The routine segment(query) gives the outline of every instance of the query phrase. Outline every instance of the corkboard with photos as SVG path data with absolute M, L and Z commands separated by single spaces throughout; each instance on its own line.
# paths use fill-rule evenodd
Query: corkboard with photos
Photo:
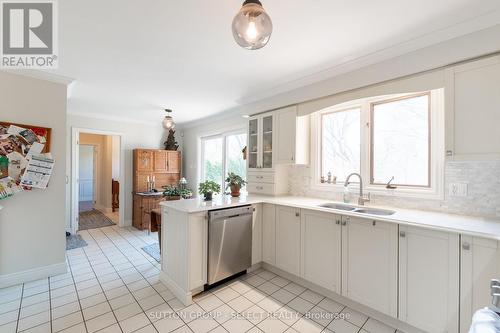
M 11 196 L 25 190 L 29 190 L 33 188 L 45 188 L 52 172 L 53 164 L 53 160 L 50 151 L 51 129 L 44 127 L 4 122 L 0 122 L 0 200 Z

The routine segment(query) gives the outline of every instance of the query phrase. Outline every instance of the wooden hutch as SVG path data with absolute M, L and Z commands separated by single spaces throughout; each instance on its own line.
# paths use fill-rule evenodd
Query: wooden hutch
M 155 196 L 140 194 L 148 190 L 147 180 L 155 180 L 155 188 L 159 193 L 163 192 L 163 186 L 170 185 L 177 185 L 181 177 L 181 171 L 182 167 L 181 154 L 179 151 L 174 151 L 147 149 L 135 149 L 133 152 L 133 211 L 133 226 L 141 230 L 150 230 L 151 215 L 151 210 L 159 207 L 159 202 L 163 200 L 163 196 L 159 195 Z

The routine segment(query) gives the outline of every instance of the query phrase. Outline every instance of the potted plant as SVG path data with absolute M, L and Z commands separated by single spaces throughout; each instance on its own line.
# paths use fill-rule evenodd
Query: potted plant
M 211 201 L 212 199 L 213 193 L 220 193 L 220 189 L 221 191 L 220 185 L 212 181 L 206 181 L 201 183 L 200 182 L 198 190 L 200 194 L 204 195 L 205 201 Z
M 242 177 L 234 173 L 230 172 L 229 172 L 227 177 L 226 179 L 227 187 L 225 188 L 230 188 L 231 190 L 231 196 L 234 197 L 239 197 L 241 188 L 242 187 L 247 183 Z
M 185 188 L 181 188 L 180 190 L 180 194 L 183 199 L 187 199 L 192 198 L 193 194 L 191 189 Z
M 182 194 L 179 188 L 178 187 L 169 185 L 170 186 L 163 186 L 164 190 L 163 194 L 167 201 L 176 200 L 180 200 Z

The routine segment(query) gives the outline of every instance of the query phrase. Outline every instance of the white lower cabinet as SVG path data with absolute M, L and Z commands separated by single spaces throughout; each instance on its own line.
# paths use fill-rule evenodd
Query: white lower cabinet
M 262 206 L 262 261 L 266 263 L 271 265 L 275 265 L 276 261 L 276 221 L 275 206 L 271 204 L 264 203 Z
M 258 263 L 262 262 L 262 204 L 253 205 L 252 233 L 252 265 L 258 264 Z
M 300 214 L 300 210 L 292 207 L 276 206 L 276 267 L 277 267 L 289 273 L 299 276 L 300 274 L 300 249 L 301 237 Z
M 474 312 L 491 304 L 490 287 L 490 283 L 491 279 L 500 279 L 500 251 L 499 242 L 495 240 L 468 236 L 461 236 L 461 261 L 460 284 L 460 332 L 468 332 L 471 324 L 471 319 Z
M 427 332 L 458 332 L 459 294 L 459 235 L 451 233 L 400 225 L 399 281 L 399 319 Z
M 341 217 L 333 214 L 306 210 L 301 210 L 301 277 L 329 290 L 341 294 L 341 254 Z
M 397 317 L 397 311 L 398 247 L 398 224 L 387 223 L 352 217 L 342 217 L 342 295 L 388 315 Z

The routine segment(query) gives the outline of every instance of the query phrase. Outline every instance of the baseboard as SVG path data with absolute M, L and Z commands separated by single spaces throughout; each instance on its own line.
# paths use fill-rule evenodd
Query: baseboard
M 132 226 L 132 220 L 130 219 L 128 220 L 124 220 L 124 225 L 122 226 L 127 227 Z
M 276 267 L 266 263 L 262 263 L 263 268 L 281 276 L 315 292 L 321 295 L 328 297 L 337 302 L 345 305 L 354 310 L 365 314 L 372 318 L 387 324 L 404 332 L 411 333 L 426 333 L 395 318 L 391 317 L 366 306 L 315 284 L 295 275 L 284 271 Z
M 27 282 L 33 281 L 52 276 L 63 274 L 67 272 L 67 265 L 66 261 L 59 263 L 32 269 L 14 273 L 2 275 L 0 275 L 0 289 Z
M 187 292 L 184 290 L 173 281 L 164 271 L 160 271 L 160 281 L 164 283 L 169 289 L 177 298 L 180 301 L 186 306 L 190 305 L 193 303 L 192 298 L 192 294 L 191 292 Z

